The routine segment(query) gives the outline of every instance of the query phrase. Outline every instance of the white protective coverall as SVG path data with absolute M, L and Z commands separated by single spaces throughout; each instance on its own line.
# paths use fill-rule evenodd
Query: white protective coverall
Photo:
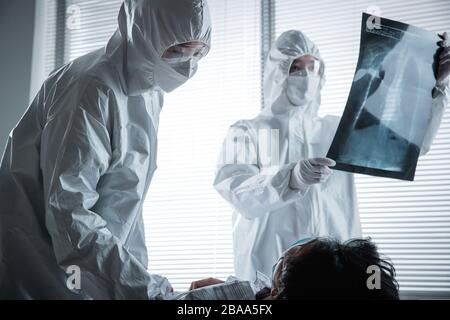
M 161 59 L 167 48 L 195 40 L 210 46 L 211 28 L 209 10 L 205 0 L 125 0 L 119 14 L 119 28 L 105 47 L 81 57 L 53 72 L 43 85 L 36 98 L 12 132 L 2 159 L 0 176 L 0 297 L 25 299 L 158 299 L 166 297 L 172 289 L 166 278 L 147 272 L 147 252 L 145 244 L 142 205 L 156 167 L 157 135 L 160 112 L 163 104 L 163 91 L 170 92 L 190 78 L 177 72 Z M 70 276 L 76 274 L 73 268 L 81 268 L 81 290 Z
M 253 281 L 257 272 L 270 276 L 273 265 L 284 250 L 297 240 L 306 237 L 333 237 L 341 241 L 362 236 L 353 174 L 335 170 L 326 182 L 309 186 L 306 191 L 290 189 L 291 171 L 299 161 L 310 158 L 325 157 L 331 144 L 341 118 L 333 116 L 318 117 L 318 111 L 321 100 L 320 92 L 325 80 L 322 75 L 315 97 L 306 105 L 293 105 L 287 94 L 289 72 L 293 61 L 302 56 L 309 55 L 320 58 L 319 51 L 312 41 L 299 31 L 290 30 L 282 34 L 271 50 L 266 61 L 264 85 L 265 109 L 253 120 L 242 120 L 231 126 L 222 151 L 214 184 L 217 191 L 234 207 L 233 220 L 233 235 L 236 277 Z M 448 103 L 448 90 L 446 95 L 441 95 L 435 102 L 435 114 L 430 126 L 433 137 L 436 132 L 445 107 Z M 428 138 L 422 149 L 428 150 L 432 140 Z M 271 132 L 274 139 L 269 144 Z

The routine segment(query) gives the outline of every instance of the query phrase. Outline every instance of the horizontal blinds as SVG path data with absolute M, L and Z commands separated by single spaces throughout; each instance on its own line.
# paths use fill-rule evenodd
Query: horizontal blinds
M 441 127 L 429 154 L 420 159 L 415 182 L 406 182 L 360 175 L 356 176 L 359 205 L 364 234 L 373 238 L 378 244 L 381 252 L 390 257 L 396 266 L 403 296 L 408 297 L 450 297 L 450 108 L 448 108 Z M 404 22 L 436 32 L 450 31 L 450 4 L 449 0 L 377 1 L 342 1 L 320 0 L 311 2 L 291 0 L 276 0 L 276 35 L 288 29 L 298 29 L 303 31 L 318 45 L 326 64 L 327 83 L 323 91 L 321 113 L 341 115 L 346 103 L 359 53 L 361 13 L 375 7 L 384 17 Z
M 105 46 L 107 41 L 117 28 L 117 17 L 122 0 L 96 0 L 92 1 L 82 0 L 66 0 L 66 45 L 65 60 L 69 61 L 89 52 Z
M 217 193 L 213 188 L 215 166 L 222 143 L 229 126 L 239 119 L 254 116 L 260 108 L 260 28 L 259 21 L 260 9 L 259 0 L 209 0 L 213 24 L 212 48 L 208 56 L 200 62 L 198 74 L 184 86 L 167 96 L 160 123 L 158 157 L 158 169 L 153 180 L 145 206 L 147 221 L 146 225 L 150 255 L 150 266 L 153 271 L 166 275 L 177 288 L 186 289 L 190 281 L 212 276 L 224 279 L 234 273 L 231 231 L 231 208 Z
M 151 185 L 144 207 L 145 228 L 149 253 L 149 272 L 166 276 L 177 290 L 187 290 L 191 281 L 210 276 L 225 278 L 234 273 L 231 232 L 231 207 L 221 199 L 212 186 L 216 161 L 229 125 L 241 118 L 254 116 L 260 108 L 260 7 L 258 0 L 208 0 L 214 24 L 213 30 L 212 49 L 207 57 L 201 61 L 197 75 L 183 87 L 166 96 L 159 129 L 158 168 Z M 117 15 L 121 0 L 97 1 L 68 0 L 66 4 L 66 16 L 64 60 L 68 61 L 105 45 L 117 26 Z M 49 42 L 49 62 L 52 58 L 51 50 L 56 44 Z
M 44 46 L 44 71 L 45 75 L 50 74 L 54 70 L 56 58 L 55 54 L 56 50 L 56 38 L 57 26 L 56 28 L 57 20 L 57 0 L 47 0 L 45 8 L 46 12 Z

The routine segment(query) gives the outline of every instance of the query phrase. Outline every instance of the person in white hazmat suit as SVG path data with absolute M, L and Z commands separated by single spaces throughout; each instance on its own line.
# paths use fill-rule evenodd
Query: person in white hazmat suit
M 147 272 L 147 252 L 145 244 L 142 205 L 156 166 L 157 133 L 164 92 L 170 92 L 184 83 L 196 73 L 198 60 L 206 55 L 210 47 L 211 27 L 209 11 L 206 0 L 125 0 L 119 12 L 119 27 L 105 47 L 81 57 L 54 71 L 44 83 L 39 93 L 11 134 L 1 162 L 0 179 L 0 297 L 15 299 L 164 299 L 171 295 L 172 289 L 167 279 Z
M 341 118 L 333 116 L 318 117 L 318 111 L 321 100 L 321 90 L 325 82 L 324 64 L 314 43 L 300 31 L 290 30 L 280 36 L 269 53 L 266 63 L 264 85 L 265 108 L 255 119 L 239 121 L 231 127 L 223 147 L 214 184 L 217 191 L 234 207 L 233 220 L 233 235 L 236 276 L 242 279 L 254 280 L 258 272 L 270 277 L 272 267 L 284 250 L 299 239 L 307 237 L 333 237 L 341 241 L 361 237 L 361 229 L 353 174 L 340 171 L 331 171 L 334 161 L 323 157 L 327 154 Z M 433 137 L 438 129 L 449 98 L 448 76 L 450 67 L 448 36 L 444 34 L 443 48 L 440 61 L 440 73 L 435 91 L 434 112 L 421 154 L 428 151 Z

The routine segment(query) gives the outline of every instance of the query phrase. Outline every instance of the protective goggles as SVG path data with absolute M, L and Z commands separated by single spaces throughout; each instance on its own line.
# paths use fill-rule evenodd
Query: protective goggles
M 166 50 L 162 56 L 162 60 L 172 63 L 179 63 L 186 62 L 192 60 L 199 60 L 206 56 L 209 51 L 209 47 L 205 44 L 200 42 L 186 42 L 188 43 L 179 44 L 171 47 Z
M 323 62 L 318 58 L 310 56 L 307 58 L 304 56 L 293 61 L 290 68 L 290 76 L 306 76 L 310 74 L 317 75 L 323 75 Z
M 284 261 L 284 259 L 288 252 L 293 248 L 299 246 L 303 246 L 315 240 L 315 238 L 308 237 L 297 241 L 290 246 L 287 250 L 285 250 L 278 260 L 274 265 L 272 268 L 272 274 L 271 278 L 273 282 L 274 280 L 275 274 L 277 270 L 278 270 L 280 266 Z

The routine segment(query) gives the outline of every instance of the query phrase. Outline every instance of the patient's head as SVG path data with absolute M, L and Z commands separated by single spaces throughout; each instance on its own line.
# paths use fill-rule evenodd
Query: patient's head
M 304 244 L 296 245 L 287 251 L 280 260 L 274 271 L 273 280 L 273 286 L 270 297 L 276 299 L 377 299 L 398 299 L 398 285 L 395 279 L 395 269 L 390 262 L 380 257 L 376 245 L 369 240 L 359 239 L 352 240 L 342 244 L 338 241 L 327 239 L 316 239 Z M 379 283 L 376 279 L 378 275 Z

